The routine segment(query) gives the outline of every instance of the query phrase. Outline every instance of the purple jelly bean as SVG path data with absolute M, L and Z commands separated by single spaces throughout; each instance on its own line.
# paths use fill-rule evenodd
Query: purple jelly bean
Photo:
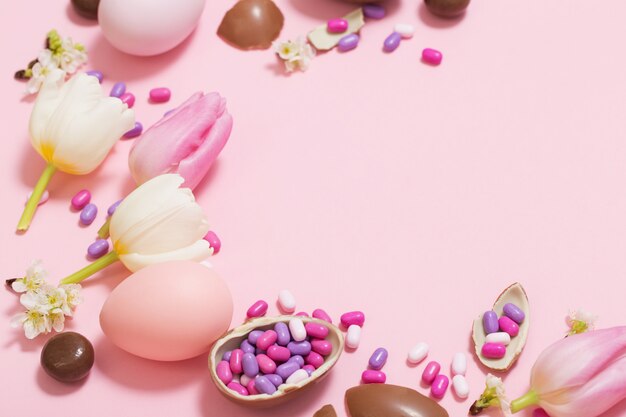
M 134 138 L 140 136 L 143 130 L 143 125 L 139 122 L 135 122 L 135 127 L 130 130 L 125 133 L 124 132 L 123 138 L 128 139 Z
M 362 6 L 362 10 L 365 17 L 373 19 L 381 19 L 385 17 L 386 13 L 385 9 L 381 6 L 376 4 L 366 4 Z
M 255 356 L 253 353 L 244 353 L 242 360 L 243 373 L 249 377 L 255 377 L 259 372 L 259 366 Z
M 297 342 L 290 342 L 287 346 L 287 347 L 293 355 L 299 355 L 304 356 L 308 355 L 311 351 L 311 345 L 308 341 L 304 340 L 305 341 Z
M 525 320 L 525 314 L 519 307 L 512 303 L 508 303 L 504 305 L 503 310 L 504 315 L 505 315 L 517 323 L 520 324 Z
M 292 374 L 301 368 L 300 367 L 296 362 L 289 362 L 289 361 L 285 363 L 278 366 L 275 373 L 285 380 Z
M 498 332 L 499 330 L 498 316 L 495 312 L 491 310 L 484 313 L 482 318 L 484 330 L 485 334 L 489 334 Z
M 378 370 L 382 369 L 387 360 L 388 356 L 388 351 L 382 347 L 375 350 L 371 356 L 368 363 L 371 369 Z
M 87 252 L 89 257 L 96 259 L 101 257 L 107 253 L 109 249 L 109 242 L 105 239 L 98 239 L 88 246 Z
M 251 354 L 255 353 L 255 349 L 256 350 L 254 346 L 250 344 L 248 340 L 244 339 L 241 343 L 240 345 L 240 349 L 246 353 L 251 353 Z
M 225 351 L 222 357 L 223 362 L 224 361 L 230 361 L 230 356 L 231 358 L 232 351 Z
M 398 47 L 402 38 L 400 34 L 396 32 L 393 32 L 386 38 L 384 42 L 383 49 L 385 52 L 391 52 L 395 51 Z
M 124 82 L 118 82 L 116 83 L 115 83 L 110 92 L 110 96 L 119 98 L 121 96 L 126 92 L 126 86 Z
M 248 342 L 253 345 L 256 345 L 256 342 L 258 339 L 264 332 L 260 330 L 252 330 L 248 335 Z
M 280 322 L 275 325 L 274 330 L 277 334 L 277 341 L 276 343 L 281 346 L 285 346 L 291 341 L 291 337 L 289 329 L 286 323 L 282 322 Z
M 104 77 L 102 72 L 97 70 L 89 70 L 91 71 L 87 71 L 86 74 L 92 76 L 96 77 L 98 79 L 99 83 L 102 83 Z
M 274 374 L 266 374 L 265 377 L 270 380 L 273 384 L 273 385 L 277 387 L 281 385 L 283 383 L 283 379 L 280 375 Z
M 305 362 L 304 358 L 300 355 L 295 355 L 291 357 L 287 362 L 293 362 L 297 363 L 299 367 L 303 367 L 305 363 Z
M 112 216 L 115 211 L 119 205 L 122 201 L 121 199 L 111 205 L 107 210 L 107 212 L 108 216 Z
M 358 34 L 353 33 L 343 36 L 338 42 L 337 47 L 340 52 L 346 52 L 356 48 L 359 42 L 360 38 Z
M 271 395 L 276 392 L 277 388 L 276 387 L 266 376 L 259 376 L 255 378 L 255 387 L 260 393 L 267 394 Z
M 97 215 L 97 210 L 98 212 L 97 206 L 91 203 L 85 206 L 82 210 L 80 214 L 80 223 L 83 225 L 90 225 L 95 219 Z

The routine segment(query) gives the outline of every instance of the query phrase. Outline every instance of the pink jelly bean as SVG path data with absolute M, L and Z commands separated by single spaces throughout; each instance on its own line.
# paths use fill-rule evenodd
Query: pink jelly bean
M 305 328 L 308 336 L 319 339 L 323 339 L 327 337 L 329 332 L 328 328 L 325 326 L 317 323 L 311 322 L 305 323 Z
M 213 255 L 217 254 L 220 252 L 221 246 L 221 241 L 220 239 L 215 232 L 211 231 L 209 231 L 204 237 L 203 239 L 207 241 L 212 249 L 213 249 Z
M 386 375 L 384 372 L 375 370 L 368 369 L 368 370 L 363 371 L 361 378 L 363 383 L 367 384 L 376 383 L 385 383 L 386 381 Z
M 532 417 L 550 417 L 545 410 L 541 408 L 538 408 L 534 410 L 533 411 Z
M 301 369 L 305 370 L 309 375 L 310 376 L 316 369 L 315 367 L 309 364 L 305 365 L 301 368 Z
M 163 87 L 159 88 L 155 88 L 149 91 L 149 97 L 151 102 L 161 103 L 169 101 L 171 96 L 171 92 L 168 88 Z
M 248 390 L 240 384 L 236 382 L 231 382 L 226 386 L 230 389 L 243 396 L 248 396 L 249 394 Z
M 331 342 L 327 340 L 313 340 L 309 343 L 311 343 L 311 347 L 314 352 L 316 352 L 321 355 L 326 356 L 330 354 L 332 352 L 333 346 Z
M 328 20 L 327 25 L 327 31 L 330 33 L 345 33 L 348 28 L 348 22 L 346 19 L 336 18 Z
M 441 63 L 442 59 L 442 54 L 441 52 L 434 49 L 429 48 L 425 48 L 422 52 L 422 60 L 427 63 L 433 65 L 438 65 Z
M 343 314 L 340 318 L 341 323 L 344 327 L 348 327 L 351 325 L 356 325 L 362 327 L 365 320 L 365 316 L 363 312 L 359 311 L 352 311 Z
M 226 385 L 228 385 L 231 381 L 232 383 L 233 375 L 228 361 L 220 361 L 216 367 L 216 373 L 219 379 Z
M 81 210 L 90 202 L 91 198 L 91 194 L 88 190 L 85 189 L 81 190 L 76 194 L 75 194 L 71 200 L 71 205 L 73 209 L 77 210 Z
M 262 300 L 257 300 L 247 311 L 247 317 L 250 318 L 260 317 L 265 315 L 268 309 L 268 303 Z
M 498 319 L 499 326 L 501 331 L 508 333 L 511 337 L 516 337 L 519 333 L 519 325 L 508 317 L 504 316 L 503 316 Z
M 309 314 L 305 312 L 299 312 L 295 314 L 295 316 L 308 317 L 309 317 Z
M 229 363 L 230 364 L 230 368 L 233 374 L 238 374 L 242 373 L 243 369 L 242 364 L 244 351 L 240 349 L 236 349 L 232 351 Z
M 262 350 L 266 350 L 277 341 L 277 333 L 273 330 L 267 330 L 257 339 L 256 344 L 257 348 L 258 348 Z
M 435 361 L 430 361 L 426 366 L 422 374 L 422 381 L 427 384 L 431 385 L 439 373 L 441 368 L 440 364 Z
M 256 355 L 256 359 L 259 366 L 259 369 L 265 374 L 271 374 L 275 373 L 277 366 L 275 362 L 268 356 L 264 354 L 258 354 L 260 355 Z
M 500 359 L 504 357 L 506 353 L 506 346 L 502 344 L 496 343 L 485 343 L 481 349 L 481 353 L 483 357 L 490 359 Z
M 316 369 L 323 365 L 324 361 L 324 360 L 323 356 L 316 352 L 312 351 L 305 357 L 305 363 L 314 366 Z
M 325 321 L 329 323 L 332 323 L 332 319 L 324 310 L 320 309 L 315 309 L 312 313 L 312 317 L 315 318 Z
M 255 382 L 254 379 L 249 381 L 246 387 L 247 391 L 248 391 L 249 395 L 258 395 L 259 393 L 255 386 Z
M 431 394 L 434 398 L 441 399 L 445 394 L 449 384 L 449 380 L 447 376 L 440 374 L 439 373 L 434 380 L 431 387 Z
M 135 102 L 135 97 L 132 93 L 128 92 L 126 92 L 119 97 L 120 100 L 128 106 L 128 108 L 132 108 L 134 106 Z
M 271 345 L 267 350 L 267 356 L 274 361 L 281 362 L 286 362 L 291 357 L 291 353 L 288 348 L 281 346 L 275 345 Z

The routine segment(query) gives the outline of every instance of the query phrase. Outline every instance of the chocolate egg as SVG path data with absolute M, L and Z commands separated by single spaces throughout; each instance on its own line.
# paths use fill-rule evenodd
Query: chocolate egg
M 52 377 L 62 382 L 74 382 L 86 377 L 93 365 L 94 361 L 94 350 L 92 345 L 89 340 L 80 334 L 73 332 L 65 332 L 56 335 L 49 339 L 42 349 L 41 358 L 41 364 L 46 373 Z
M 460 15 L 465 11 L 469 4 L 471 0 L 424 0 L 424 2 L 429 11 L 434 14 L 441 17 L 450 18 L 456 17 Z
M 329 404 L 328 404 L 326 405 L 325 405 L 316 412 L 313 416 L 314 417 L 337 417 L 337 414 L 333 406 Z
M 346 400 L 347 408 L 351 417 L 369 417 L 373 416 L 398 417 L 402 416 L 421 417 L 449 417 L 448 412 L 433 400 L 409 388 L 405 387 L 386 384 L 369 384 L 353 387 L 346 391 Z
M 77 14 L 85 18 L 95 20 L 97 19 L 98 11 L 100 0 L 71 0 L 72 5 Z
M 226 41 L 236 47 L 244 50 L 257 49 L 266 49 L 270 47 L 272 43 L 279 35 L 282 29 L 284 21 L 284 17 L 282 13 L 272 0 L 240 0 L 226 13 L 218 29 L 218 35 Z

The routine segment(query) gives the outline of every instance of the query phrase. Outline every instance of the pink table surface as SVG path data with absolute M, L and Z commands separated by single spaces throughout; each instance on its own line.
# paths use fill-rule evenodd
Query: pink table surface
M 624 49 L 626 3 L 620 0 L 591 1 L 573 0 L 475 0 L 464 20 L 444 23 L 431 17 L 413 0 L 391 1 L 388 18 L 366 24 L 359 49 L 343 55 L 333 52 L 316 57 L 309 72 L 285 77 L 270 51 L 242 52 L 225 45 L 214 33 L 230 1 L 209 1 L 196 33 L 179 48 L 156 58 L 137 58 L 118 53 L 103 39 L 97 26 L 76 16 L 65 1 L 6 2 L 0 6 L 2 151 L 2 214 L 0 222 L 2 274 L 7 277 L 21 275 L 32 259 L 41 258 L 53 276 L 60 278 L 86 264 L 85 252 L 108 206 L 134 188 L 125 164 L 132 141 L 120 141 L 102 167 L 88 177 L 55 176 L 49 188 L 52 197 L 37 213 L 30 231 L 22 236 L 13 232 L 27 195 L 44 165 L 29 144 L 27 124 L 33 100 L 21 98 L 22 86 L 11 75 L 34 57 L 51 27 L 88 45 L 91 67 L 105 72 L 105 88 L 122 79 L 137 96 L 137 119 L 150 126 L 166 110 L 197 90 L 218 90 L 227 97 L 235 122 L 231 140 L 209 177 L 197 188 L 197 197 L 223 241 L 223 250 L 211 261 L 232 289 L 235 306 L 234 325 L 242 321 L 247 307 L 258 298 L 274 301 L 279 290 L 289 287 L 298 299 L 298 311 L 323 307 L 336 319 L 344 310 L 361 309 L 368 314 L 359 350 L 344 354 L 327 381 L 283 407 L 264 411 L 243 409 L 221 397 L 208 376 L 205 355 L 179 363 L 161 363 L 140 359 L 118 349 L 103 336 L 97 314 L 108 294 L 129 273 L 118 265 L 85 283 L 85 302 L 67 327 L 92 339 L 98 357 L 87 381 L 65 386 L 45 376 L 38 363 L 45 336 L 30 342 L 7 324 L 18 308 L 16 296 L 0 290 L 2 321 L 0 328 L 0 415 L 8 417 L 52 416 L 309 416 L 323 404 L 332 403 L 344 416 L 343 391 L 357 383 L 371 353 L 379 345 L 389 349 L 388 381 L 428 392 L 418 383 L 424 364 L 411 368 L 404 363 L 408 349 L 419 340 L 431 344 L 430 358 L 441 361 L 446 372 L 455 351 L 471 352 L 470 328 L 473 318 L 489 307 L 501 289 L 518 279 L 527 288 L 532 308 L 531 334 L 522 357 L 505 379 L 511 397 L 525 393 L 531 366 L 542 349 L 565 334 L 564 316 L 570 308 L 584 307 L 600 316 L 599 326 L 624 325 L 626 280 L 626 123 L 626 60 Z M 276 0 L 287 18 L 281 37 L 294 37 L 352 8 L 330 0 Z M 69 198 L 83 186 L 91 190 L 101 213 L 92 227 L 78 227 L 78 215 L 69 211 Z M 417 34 L 392 54 L 381 53 L 383 39 L 399 21 L 415 24 Z M 154 86 L 170 86 L 174 92 L 171 104 L 149 105 L 146 94 Z M 468 374 L 472 399 L 482 391 L 485 371 L 471 359 Z M 454 417 L 465 415 L 472 401 L 460 401 L 449 392 L 441 402 Z M 439 48 L 445 56 L 441 67 L 425 66 L 419 59 L 423 47 Z M 626 416 L 624 401 L 606 416 Z

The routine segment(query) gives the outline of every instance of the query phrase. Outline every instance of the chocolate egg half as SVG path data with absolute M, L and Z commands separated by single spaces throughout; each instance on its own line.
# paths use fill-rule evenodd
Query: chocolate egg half
M 240 0 L 226 13 L 218 29 L 218 35 L 235 47 L 246 50 L 255 49 L 266 49 L 270 47 L 272 43 L 279 35 L 282 29 L 284 22 L 284 17 L 281 11 L 272 0 Z
M 464 13 L 470 2 L 470 0 L 423 0 L 426 6 L 430 12 L 438 16 L 448 18 L 453 18 L 459 16 Z
M 72 382 L 77 381 L 87 376 L 94 363 L 94 350 L 90 341 L 80 334 L 73 332 L 65 332 L 56 335 L 49 339 L 42 349 L 41 358 L 41 364 L 46 373 L 52 377 L 62 382 Z
M 354 387 L 347 390 L 345 395 L 346 399 L 347 408 L 351 417 L 370 417 L 374 416 L 395 417 L 407 416 L 414 417 L 449 417 L 448 412 L 433 400 L 409 388 L 405 387 L 386 384 L 367 384 Z
M 72 5 L 77 14 L 83 17 L 88 19 L 97 20 L 99 3 L 100 3 L 100 0 L 71 0 Z

